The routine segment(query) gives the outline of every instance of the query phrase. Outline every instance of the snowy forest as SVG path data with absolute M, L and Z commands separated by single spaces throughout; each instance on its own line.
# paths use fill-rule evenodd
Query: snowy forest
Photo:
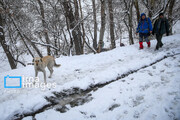
M 180 0 L 0 0 L 0 120 L 180 120 Z
M 116 48 L 116 46 L 123 46 L 128 44 L 131 45 L 137 42 L 138 36 L 135 35 L 135 31 L 142 12 L 146 13 L 148 17 L 152 20 L 152 24 L 158 17 L 159 13 L 164 13 L 166 18 L 169 20 L 171 32 L 172 32 L 172 27 L 180 18 L 180 0 L 0 0 L 0 52 L 3 54 L 0 61 L 8 60 L 12 70 L 13 69 L 17 68 L 17 64 L 26 66 L 23 56 L 28 55 L 32 57 L 51 55 L 57 57 L 62 56 L 78 55 L 92 53 L 98 53 Z

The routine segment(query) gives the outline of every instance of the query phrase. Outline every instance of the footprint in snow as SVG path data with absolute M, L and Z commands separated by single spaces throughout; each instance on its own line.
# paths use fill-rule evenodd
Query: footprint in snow
M 157 115 L 155 114 L 152 115 L 152 120 L 156 120 Z
M 128 114 L 128 111 L 126 110 L 125 109 L 124 114 Z
M 171 76 L 169 77 L 173 77 L 174 75 L 174 73 L 172 72 L 165 72 Z
M 153 88 L 156 88 L 160 86 L 160 83 L 158 82 L 153 82 L 152 84 Z
M 88 114 L 86 112 L 80 111 L 81 114 L 86 115 Z
M 92 114 L 91 116 L 90 114 L 90 118 L 96 118 L 96 115 Z
M 137 111 L 135 111 L 133 117 L 135 118 L 139 118 L 140 117 L 140 113 Z
M 153 74 L 151 73 L 147 73 L 151 76 L 153 76 Z
M 173 66 L 170 64 L 165 63 L 164 65 L 169 68 Z
M 161 95 L 157 95 L 156 98 L 158 101 L 162 101 L 162 99 Z
M 115 108 L 120 107 L 120 104 L 114 104 L 110 107 L 109 108 L 108 110 L 110 111 L 113 111 Z
M 153 69 L 156 69 L 156 66 L 152 66 Z
M 123 82 L 125 82 L 125 80 L 120 80 Z
M 140 96 L 136 96 L 135 100 L 134 98 L 133 101 L 133 107 L 135 107 L 143 103 L 144 101 L 144 96 L 142 95 Z
M 165 71 L 164 69 L 159 71 L 161 72 L 161 73 Z
M 118 60 L 118 61 L 123 62 L 125 60 L 119 59 Z
M 148 89 L 150 86 L 151 85 L 147 84 L 143 86 L 138 87 L 140 88 L 140 91 L 144 91 Z
M 169 83 L 169 80 L 165 79 L 165 77 L 163 76 L 161 76 L 161 80 L 162 82 L 160 83 L 166 85 L 164 84 Z

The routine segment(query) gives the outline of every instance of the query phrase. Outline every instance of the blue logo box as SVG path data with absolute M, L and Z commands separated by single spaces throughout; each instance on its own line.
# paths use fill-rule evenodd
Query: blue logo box
M 6 75 L 8 76 L 4 76 L 4 88 L 22 88 L 22 77 L 20 76 L 12 76 Z M 7 79 L 9 79 L 10 78 L 11 80 L 15 79 L 19 79 L 19 85 L 17 86 L 12 86 L 14 85 L 8 86 L 7 83 Z

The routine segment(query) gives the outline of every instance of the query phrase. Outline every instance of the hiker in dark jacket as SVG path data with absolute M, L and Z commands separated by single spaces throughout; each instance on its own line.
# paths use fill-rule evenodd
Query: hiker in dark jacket
M 144 38 L 148 45 L 149 48 L 150 46 L 150 40 L 148 38 L 152 32 L 152 24 L 150 18 L 147 18 L 144 12 L 143 14 L 142 12 L 141 17 L 141 18 L 138 24 L 138 26 L 136 30 L 136 34 L 140 33 L 139 34 L 139 39 L 140 49 L 143 49 L 143 38 Z
M 157 44 L 155 50 L 157 50 L 163 46 L 163 44 L 161 40 L 162 40 L 163 33 L 164 35 L 166 32 L 167 37 L 169 34 L 169 26 L 168 21 L 163 15 L 163 13 L 160 13 L 159 16 L 159 18 L 155 21 L 153 31 L 152 35 L 153 33 L 153 35 L 156 34 Z

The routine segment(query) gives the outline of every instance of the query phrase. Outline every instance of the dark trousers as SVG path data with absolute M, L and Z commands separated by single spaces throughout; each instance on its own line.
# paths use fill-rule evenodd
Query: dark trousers
M 156 47 L 156 51 L 157 50 L 161 47 L 163 46 L 162 40 L 162 36 L 164 35 L 156 34 L 157 43 Z
M 139 42 L 143 42 L 143 37 L 145 41 L 148 42 L 149 42 L 148 35 L 149 37 L 148 33 L 139 33 Z

